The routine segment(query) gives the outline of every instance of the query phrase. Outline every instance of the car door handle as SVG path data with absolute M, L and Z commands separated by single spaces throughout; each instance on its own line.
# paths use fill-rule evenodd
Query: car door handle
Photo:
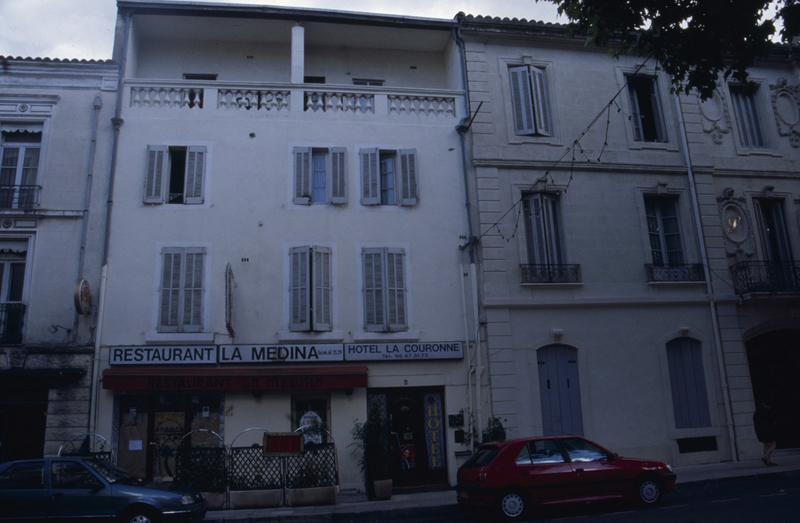
M 582 468 L 578 468 L 576 469 L 575 469 L 577 473 L 583 473 L 584 471 L 584 469 Z

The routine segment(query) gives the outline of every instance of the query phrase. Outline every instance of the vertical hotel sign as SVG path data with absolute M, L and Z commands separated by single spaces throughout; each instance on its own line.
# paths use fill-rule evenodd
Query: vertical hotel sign
M 437 393 L 424 394 L 424 411 L 425 433 L 429 469 L 434 470 L 440 469 L 444 467 L 443 445 L 443 420 L 442 399 L 441 394 Z

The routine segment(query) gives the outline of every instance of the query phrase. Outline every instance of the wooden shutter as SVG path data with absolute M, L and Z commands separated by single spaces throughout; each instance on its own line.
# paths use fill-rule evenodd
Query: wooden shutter
M 183 249 L 165 249 L 162 253 L 162 270 L 160 303 L 159 320 L 159 332 L 175 332 L 179 330 L 179 326 L 181 301 L 181 289 L 183 258 Z
M 184 266 L 185 264 L 182 294 L 183 292 L 182 323 L 181 330 L 185 332 L 200 332 L 203 328 L 203 294 L 204 250 L 200 249 L 186 249 Z
M 148 146 L 147 151 L 145 180 L 144 203 L 153 204 L 160 204 L 164 203 L 164 195 L 169 176 L 168 147 L 164 146 Z
M 206 147 L 188 147 L 187 151 L 184 192 L 184 204 L 202 204 L 204 200 L 203 196 L 206 159 Z
M 532 100 L 528 66 L 520 66 L 509 68 L 509 76 L 511 87 L 511 98 L 514 115 L 515 130 L 517 135 L 533 135 L 536 131 L 534 121 Z
M 404 251 L 401 249 L 386 249 L 385 259 L 386 261 L 386 283 L 387 323 L 389 331 L 401 331 L 407 329 L 406 301 L 405 270 L 405 266 Z
M 307 205 L 311 204 L 311 149 L 307 147 L 294 147 L 294 203 L 298 204 Z
M 290 251 L 290 331 L 307 331 L 311 329 L 309 296 L 310 292 L 309 254 L 311 249 L 308 247 L 294 247 Z
M 413 206 L 417 204 L 417 177 L 418 167 L 416 150 L 412 149 L 399 151 L 401 168 L 400 171 L 400 206 Z
M 331 148 L 329 152 L 329 166 L 328 170 L 329 176 L 330 198 L 330 202 L 335 205 L 342 205 L 347 203 L 347 185 L 346 181 L 347 177 L 346 162 L 346 149 L 342 148 Z
M 362 205 L 380 205 L 380 184 L 379 161 L 379 153 L 377 148 L 370 149 L 362 149 L 360 152 L 361 174 L 362 192 L 361 201 Z
M 552 136 L 552 127 L 548 99 L 549 99 L 546 78 L 544 69 L 537 67 L 530 67 L 530 74 L 532 90 L 535 130 L 536 135 Z
M 321 247 L 315 247 L 313 250 L 313 262 L 312 267 L 313 271 L 312 288 L 313 318 L 313 331 L 330 331 L 332 322 L 331 317 L 331 304 L 332 300 L 331 283 L 331 252 L 329 248 Z
M 383 265 L 383 249 L 366 249 L 362 250 L 364 303 L 365 319 L 365 331 L 381 332 L 386 330 L 385 317 L 385 285 Z
M 672 396 L 676 428 L 695 428 L 711 426 L 702 359 L 701 343 L 691 338 L 676 338 L 667 344 L 668 361 Z

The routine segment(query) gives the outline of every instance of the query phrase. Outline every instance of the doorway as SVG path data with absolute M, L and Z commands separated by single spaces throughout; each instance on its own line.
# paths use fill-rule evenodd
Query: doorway
M 800 348 L 797 341 L 800 337 L 800 330 L 779 330 L 760 335 L 747 341 L 746 346 L 755 402 L 765 402 L 773 408 L 776 419 L 778 448 L 800 448 L 800 416 L 797 416 L 797 406 L 800 402 L 800 387 L 795 383 L 800 372 Z
M 579 435 L 583 434 L 579 375 L 577 357 L 577 349 L 562 345 L 552 345 L 538 349 L 537 354 L 543 430 L 543 435 L 553 435 L 568 434 Z
M 13 460 L 41 458 L 43 454 L 49 389 L 42 387 L 29 389 L 25 388 L 4 388 L 0 389 L 0 463 Z

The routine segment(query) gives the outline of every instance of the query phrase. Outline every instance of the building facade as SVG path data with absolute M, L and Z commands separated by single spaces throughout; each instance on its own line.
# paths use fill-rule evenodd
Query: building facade
M 0 258 L 0 461 L 54 454 L 65 444 L 80 446 L 88 431 L 93 363 L 94 301 L 100 284 L 106 181 L 109 167 L 110 132 L 116 89 L 117 67 L 109 61 L 89 61 L 0 57 Z
M 98 430 L 113 440 L 118 463 L 140 476 L 166 480 L 174 475 L 174 449 L 189 437 L 192 446 L 248 446 L 261 442 L 262 432 L 293 432 L 312 421 L 323 423 L 325 442 L 335 442 L 341 488 L 364 489 L 352 444 L 354 423 L 366 419 L 369 405 L 376 405 L 390 425 L 390 450 L 386 458 L 395 486 L 454 483 L 458 453 L 469 453 L 469 443 L 463 438 L 472 302 L 459 248 L 468 234 L 462 150 L 456 126 L 465 113 L 459 51 L 452 38 L 453 22 L 385 16 L 258 7 L 120 1 L 114 57 L 124 71 L 107 277 L 103 293 Z

